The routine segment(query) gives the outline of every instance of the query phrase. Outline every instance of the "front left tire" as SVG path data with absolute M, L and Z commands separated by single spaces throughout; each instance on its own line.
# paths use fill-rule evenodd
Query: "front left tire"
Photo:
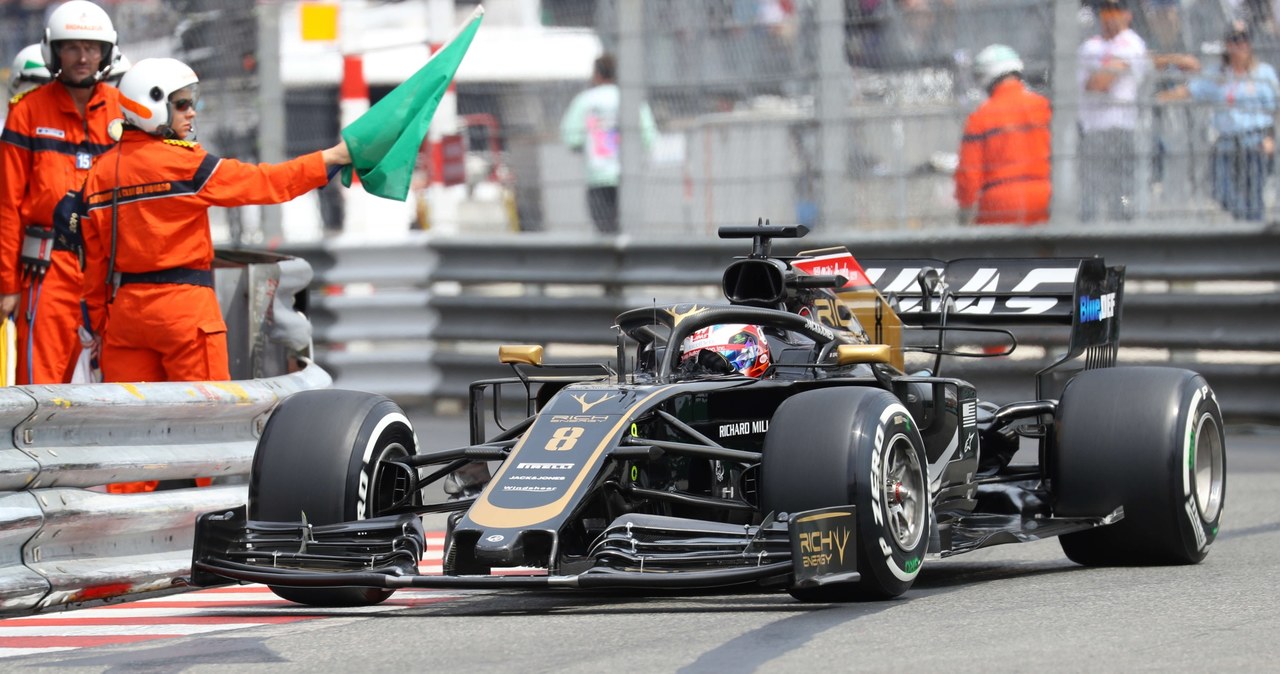
M 881 389 L 839 387 L 802 392 L 782 402 L 771 421 L 762 458 L 761 477 L 761 511 L 794 513 L 833 506 L 854 505 L 856 509 L 856 551 L 859 582 L 790 590 L 791 594 L 802 601 L 840 601 L 888 599 L 903 594 L 912 584 L 920 571 L 929 540 L 930 506 L 924 445 L 912 416 L 896 397 Z

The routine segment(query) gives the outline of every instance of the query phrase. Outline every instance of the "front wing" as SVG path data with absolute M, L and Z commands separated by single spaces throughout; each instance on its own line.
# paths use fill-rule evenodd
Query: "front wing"
M 190 586 L 207 587 L 238 581 L 286 587 L 463 588 L 501 588 L 658 589 L 711 588 L 750 583 L 801 588 L 857 581 L 853 506 L 804 512 L 753 527 L 650 515 L 627 515 L 616 520 L 595 543 L 596 558 L 610 562 L 573 575 L 418 575 L 417 564 L 426 548 L 425 536 L 417 516 L 401 515 L 323 526 L 246 520 L 246 508 L 202 514 L 197 520 Z

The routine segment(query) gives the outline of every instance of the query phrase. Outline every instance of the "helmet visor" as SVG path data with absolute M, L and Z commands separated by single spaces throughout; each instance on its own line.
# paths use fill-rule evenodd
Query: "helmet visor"
M 199 99 L 198 84 L 193 84 L 175 91 L 169 95 L 169 104 L 173 111 L 178 112 L 185 112 L 197 106 Z

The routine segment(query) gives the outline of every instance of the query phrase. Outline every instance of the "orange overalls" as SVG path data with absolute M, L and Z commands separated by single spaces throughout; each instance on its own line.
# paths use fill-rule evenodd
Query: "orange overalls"
M 976 222 L 980 224 L 1005 223 L 1030 224 L 1047 222 L 1051 193 L 1050 168 L 1051 141 L 1050 134 L 1051 106 L 1046 98 L 1027 89 L 1020 79 L 1009 77 L 997 84 L 988 100 L 970 115 L 965 127 L 955 179 L 955 196 L 962 209 L 970 209 L 977 205 Z
M 212 283 L 213 246 L 207 211 L 209 207 L 282 203 L 327 183 L 327 173 L 320 151 L 282 163 L 253 165 L 211 155 L 194 142 L 160 139 L 137 130 L 126 130 L 119 146 L 96 163 L 84 187 L 81 208 L 86 260 L 84 291 L 95 333 L 104 336 L 100 358 L 104 382 L 229 380 L 226 328 Z M 117 188 L 117 218 L 114 265 L 109 259 L 112 252 L 113 188 Z M 108 283 L 109 264 L 118 278 Z
M 12 100 L 0 144 L 0 295 L 21 294 L 15 322 L 17 327 L 16 383 L 21 384 L 67 383 L 82 345 L 76 329 L 82 323 L 81 296 L 82 288 L 80 232 L 64 217 L 55 222 L 55 207 L 69 191 L 79 191 L 93 163 L 115 143 L 107 134 L 108 122 L 121 117 L 118 89 L 105 84 L 96 85 L 82 117 L 63 83 L 52 82 Z M 24 234 L 31 225 L 53 233 L 53 250 L 49 268 L 42 278 L 22 278 L 20 258 Z

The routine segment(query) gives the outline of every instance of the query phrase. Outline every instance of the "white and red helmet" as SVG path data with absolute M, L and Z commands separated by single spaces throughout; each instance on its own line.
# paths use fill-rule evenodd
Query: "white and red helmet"
M 767 340 L 760 326 L 745 324 L 719 324 L 700 329 L 687 337 L 681 344 L 680 362 L 684 363 L 698 357 L 701 351 L 711 351 L 723 357 L 734 370 L 740 374 L 756 378 L 763 376 L 772 363 Z
M 82 40 L 103 42 L 102 55 L 97 69 L 99 81 L 106 75 L 115 58 L 117 35 L 109 16 L 101 7 L 87 0 L 71 0 L 59 6 L 51 12 L 47 21 L 44 38 L 41 44 L 44 58 L 50 72 L 55 76 L 61 71 L 61 64 L 54 43 L 66 40 Z
M 193 86 L 193 95 L 197 93 L 194 89 L 199 80 L 194 71 L 183 62 L 170 58 L 147 58 L 135 63 L 123 76 L 118 86 L 121 96 L 121 106 L 127 123 L 152 135 L 165 136 L 172 124 L 169 96 L 182 89 Z

